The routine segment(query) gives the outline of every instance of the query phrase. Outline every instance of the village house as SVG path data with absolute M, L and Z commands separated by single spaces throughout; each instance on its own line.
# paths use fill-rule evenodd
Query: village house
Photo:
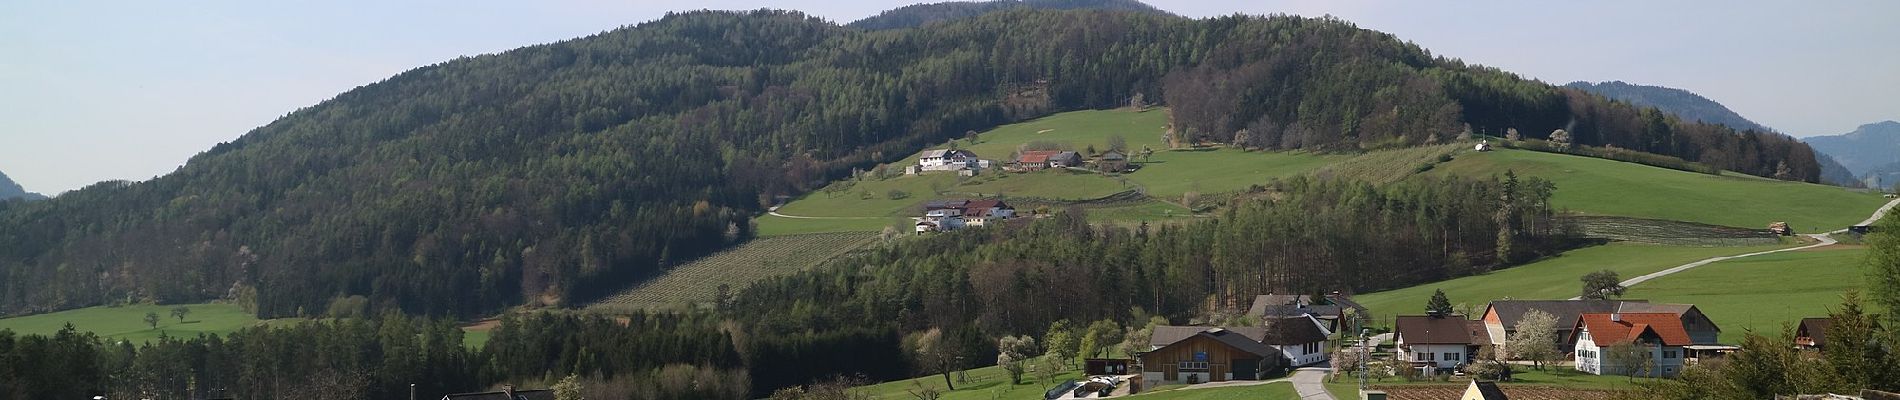
M 1110 150 L 1101 154 L 1096 162 L 1096 168 L 1101 171 L 1108 172 L 1123 172 L 1128 170 L 1129 163 L 1127 155 L 1118 151 Z
M 1072 151 L 1062 151 L 1050 156 L 1048 159 L 1049 168 L 1060 168 L 1079 167 L 1083 165 L 1083 158 L 1079 153 Z
M 1016 217 L 1013 208 L 1001 200 L 989 199 L 977 200 L 940 200 L 928 202 L 924 205 L 924 215 L 915 219 L 915 233 L 952 231 L 970 226 L 983 226 L 987 224 Z
M 1573 354 L 1575 370 L 1598 375 L 1625 375 L 1636 365 L 1624 365 L 1612 354 L 1616 346 L 1633 345 L 1652 363 L 1642 375 L 1656 377 L 1675 376 L 1683 367 L 1687 356 L 1685 347 L 1691 344 L 1689 333 L 1684 329 L 1680 316 L 1670 313 L 1586 313 L 1581 315 L 1573 329 L 1575 346 Z
M 1643 300 L 1500 300 L 1489 303 L 1482 319 L 1495 350 L 1508 355 L 1508 337 L 1515 333 L 1517 325 L 1525 314 L 1532 310 L 1538 310 L 1556 317 L 1558 342 L 1552 344 L 1562 351 L 1570 351 L 1574 346 L 1574 334 L 1572 330 L 1583 313 L 1667 313 L 1676 315 L 1689 334 L 1692 343 L 1713 350 L 1723 347 L 1715 346 L 1721 329 L 1696 307 L 1690 304 L 1651 303 Z
M 1231 328 L 1198 326 L 1156 326 L 1151 336 L 1150 350 L 1137 356 L 1141 363 L 1146 388 L 1168 383 L 1197 383 L 1263 379 L 1268 373 L 1286 368 L 1286 357 L 1277 349 L 1262 343 L 1266 331 L 1258 327 Z
M 1344 325 L 1355 321 L 1345 321 L 1347 309 L 1353 311 L 1354 319 L 1362 321 L 1364 316 L 1369 315 L 1367 310 L 1339 292 L 1334 292 L 1325 296 L 1325 301 L 1331 304 L 1317 304 L 1311 295 L 1291 295 L 1269 294 L 1255 296 L 1248 310 L 1247 315 L 1265 320 L 1270 319 L 1310 316 L 1321 322 L 1323 328 L 1330 332 L 1337 332 L 1351 327 Z
M 1303 367 L 1321 363 L 1330 359 L 1328 348 L 1331 331 L 1323 327 L 1323 322 L 1309 315 L 1297 316 L 1267 320 L 1263 326 L 1262 343 L 1279 350 L 1284 356 L 1288 365 L 1292 367 Z
M 1508 400 L 1509 398 L 1499 386 L 1494 382 L 1472 379 L 1468 385 L 1460 400 Z
M 967 150 L 953 149 L 926 150 L 919 159 L 919 166 L 922 171 L 954 171 L 964 169 L 974 168 L 979 161 L 976 154 Z
M 1474 358 L 1480 346 L 1490 342 L 1482 321 L 1468 320 L 1461 315 L 1421 315 L 1399 316 L 1395 318 L 1394 333 L 1398 360 L 1409 363 L 1411 367 L 1424 369 L 1428 373 L 1454 369 Z
M 1826 332 L 1831 323 L 1831 318 L 1802 318 L 1796 329 L 1795 336 L 1795 346 L 1802 349 L 1813 350 L 1822 350 L 1826 344 Z
M 1049 151 L 1034 150 L 1030 151 L 1024 151 L 1019 154 L 1012 168 L 1019 171 L 1032 171 L 1044 169 L 1051 167 L 1050 159 L 1058 154 L 1062 153 L 1062 151 Z

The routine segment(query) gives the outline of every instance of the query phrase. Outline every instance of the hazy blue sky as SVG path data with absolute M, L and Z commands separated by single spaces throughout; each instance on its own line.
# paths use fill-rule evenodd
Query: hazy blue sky
M 668 10 L 786 8 L 847 22 L 913 1 L 834 0 L 758 1 L 739 0 L 661 1 L 272 1 L 113 2 L 79 1 L 0 1 L 0 168 L 30 190 L 53 194 L 107 179 L 143 180 L 171 171 L 192 155 L 296 109 L 408 69 L 454 58 L 576 37 L 658 18 Z M 1798 136 L 1844 133 L 1863 123 L 1900 118 L 1900 19 L 1900 1 L 1658 1 L 1544 2 L 1520 1 L 1148 1 L 1154 6 L 1192 17 L 1245 13 L 1333 14 L 1367 28 L 1395 33 L 1441 54 L 1509 70 L 1549 82 L 1617 80 L 1685 88 L 1720 101 L 1751 119 Z

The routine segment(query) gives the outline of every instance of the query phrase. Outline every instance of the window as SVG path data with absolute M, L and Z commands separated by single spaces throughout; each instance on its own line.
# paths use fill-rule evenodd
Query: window
M 1663 358 L 1668 359 L 1672 359 L 1677 358 L 1677 351 L 1671 350 L 1667 350 L 1663 352 Z
M 1436 353 L 1426 352 L 1417 353 L 1419 358 L 1418 361 L 1435 361 Z
M 1184 361 L 1186 362 L 1179 362 L 1178 369 L 1185 371 L 1194 370 L 1207 370 L 1209 363 L 1207 362 L 1202 362 Z
M 1449 352 L 1443 354 L 1443 360 L 1448 361 L 1458 361 L 1460 354 L 1458 353 Z

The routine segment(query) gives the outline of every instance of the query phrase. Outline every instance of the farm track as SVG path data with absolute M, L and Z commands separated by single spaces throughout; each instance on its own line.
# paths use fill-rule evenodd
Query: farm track
M 1627 288 L 1651 280 L 1717 262 L 1775 253 L 1805 250 L 1830 246 L 1837 243 L 1829 234 L 1846 232 L 1847 228 L 1823 233 L 1802 235 L 1817 241 L 1815 244 L 1730 256 L 1714 257 L 1682 265 L 1657 272 L 1640 276 L 1623 281 L 1621 285 Z M 1895 199 L 1878 208 L 1870 217 L 1857 225 L 1866 225 L 1871 224 L 1879 220 L 1900 203 L 1900 199 Z M 1573 297 L 1573 301 L 1581 297 Z
M 678 266 L 658 277 L 586 306 L 585 310 L 606 313 L 620 313 L 672 307 L 692 306 L 715 301 L 721 284 L 727 285 L 731 293 L 736 293 L 757 282 L 815 267 L 848 254 L 874 242 L 878 234 L 869 232 L 837 232 L 778 236 L 754 239 L 736 247 Z

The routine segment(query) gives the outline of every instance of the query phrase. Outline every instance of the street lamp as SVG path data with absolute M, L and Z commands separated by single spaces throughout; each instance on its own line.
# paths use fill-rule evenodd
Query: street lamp
M 1359 388 L 1362 392 L 1368 389 L 1367 374 L 1367 366 L 1369 363 L 1369 329 L 1361 328 L 1361 357 L 1359 361 L 1358 359 L 1360 384 Z

